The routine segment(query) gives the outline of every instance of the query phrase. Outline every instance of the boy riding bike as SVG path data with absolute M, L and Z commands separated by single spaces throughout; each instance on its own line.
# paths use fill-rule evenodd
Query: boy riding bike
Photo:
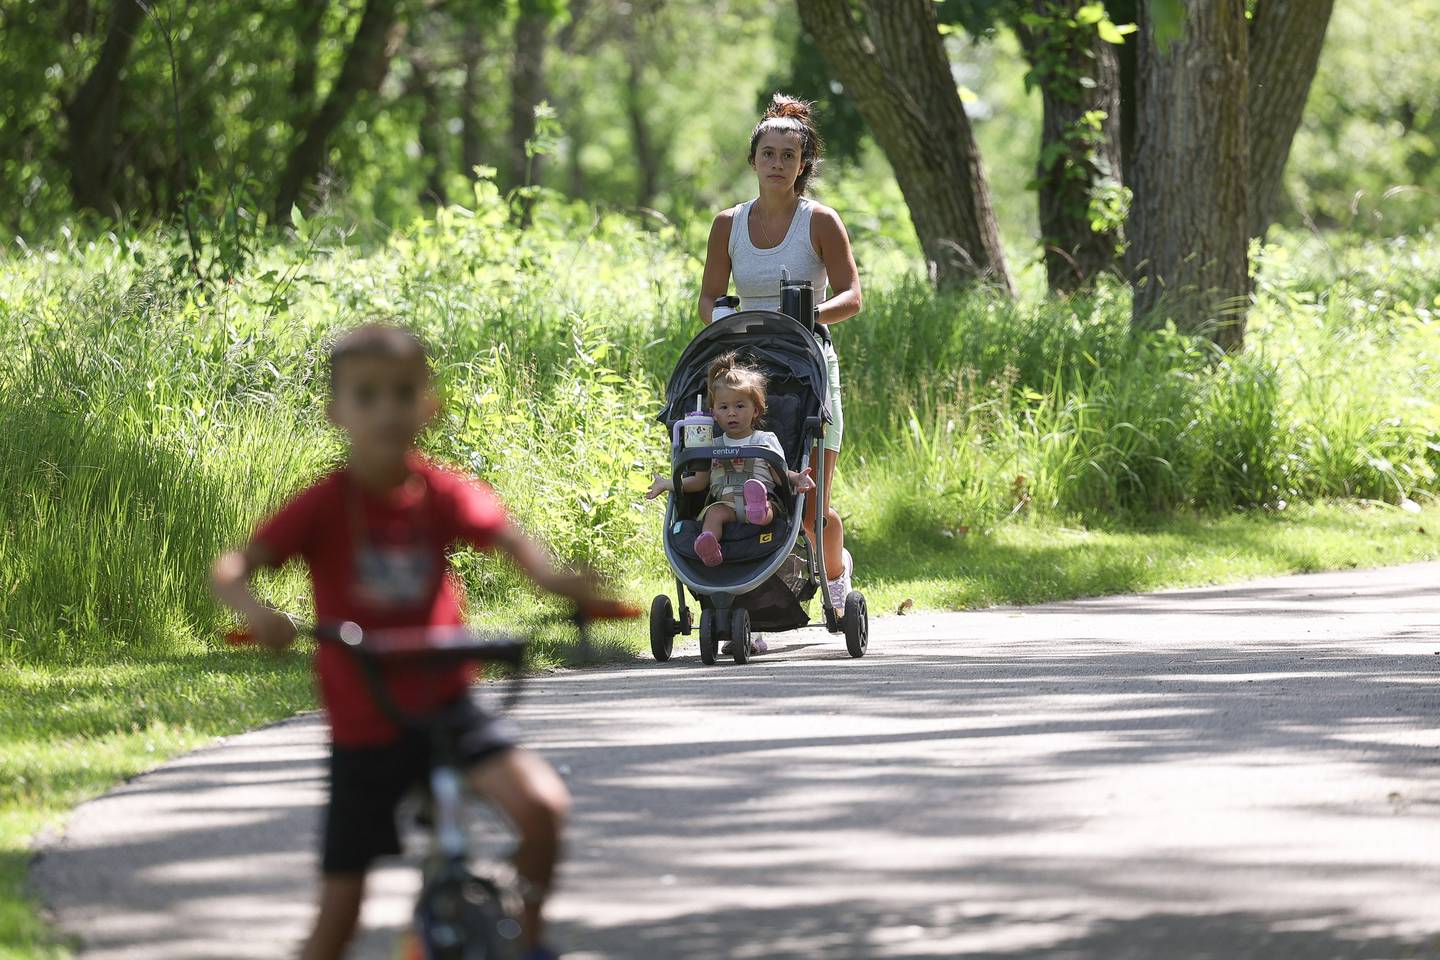
M 413 333 L 373 323 L 344 334 L 331 348 L 329 418 L 346 436 L 345 463 L 298 495 L 260 526 L 247 546 L 219 557 L 211 577 L 215 594 L 244 617 L 254 641 L 277 651 L 291 644 L 297 632 L 291 619 L 261 604 L 247 585 L 254 572 L 302 556 L 309 568 L 317 621 L 354 621 L 368 631 L 462 625 L 460 589 L 449 574 L 447 552 L 455 542 L 506 552 L 538 586 L 584 605 L 602 602 L 588 576 L 554 569 L 541 546 L 516 530 L 489 488 L 423 461 L 413 449 L 416 439 L 439 410 L 425 349 Z M 423 735 L 397 728 L 372 701 L 356 661 L 334 645 L 321 644 L 314 655 L 318 685 L 331 727 L 330 792 L 324 827 L 321 894 L 318 914 L 301 960 L 342 958 L 358 921 L 368 867 L 376 857 L 400 852 L 394 810 L 402 795 L 427 775 L 431 745 Z M 406 713 L 443 713 L 474 791 L 497 806 L 513 824 L 520 839 L 514 862 L 526 890 L 522 940 L 534 960 L 556 956 L 543 946 L 541 912 L 557 862 L 569 798 L 564 782 L 542 758 L 519 747 L 509 726 L 469 701 L 470 669 L 388 665 L 384 679 L 390 699 Z

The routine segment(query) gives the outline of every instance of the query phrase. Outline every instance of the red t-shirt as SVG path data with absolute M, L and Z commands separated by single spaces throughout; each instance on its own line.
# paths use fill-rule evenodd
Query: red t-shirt
M 252 540 L 268 549 L 278 567 L 297 554 L 308 563 L 317 622 L 353 620 L 366 630 L 461 625 L 461 591 L 448 569 L 448 550 L 460 541 L 481 549 L 490 548 L 507 522 L 507 515 L 489 488 L 412 456 L 410 480 L 383 494 L 365 490 L 342 467 L 295 496 L 257 530 Z M 373 702 L 354 654 L 333 644 L 319 644 L 314 662 L 321 696 L 331 722 L 334 743 L 345 746 L 379 745 L 393 741 L 400 733 Z M 443 668 L 420 664 L 387 664 L 385 678 L 391 698 L 402 710 L 422 712 L 462 696 L 473 672 L 463 665 Z

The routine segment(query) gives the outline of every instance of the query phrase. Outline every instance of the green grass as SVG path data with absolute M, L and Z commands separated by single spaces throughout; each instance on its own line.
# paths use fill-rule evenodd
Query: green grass
M 168 758 L 222 735 L 236 733 L 290 715 L 312 704 L 311 680 L 303 655 L 273 657 L 228 651 L 133 659 L 94 665 L 7 665 L 0 672 L 0 958 L 32 960 L 70 955 L 38 915 L 25 889 L 30 838 L 40 829 L 57 826 L 71 807 Z
M 873 614 L 893 613 L 908 598 L 920 609 L 962 609 L 1007 604 L 1028 604 L 1073 598 L 1232 582 L 1252 578 L 1440 559 L 1440 507 L 1416 514 L 1383 505 L 1323 504 L 1288 509 L 1283 512 L 1259 511 L 1212 517 L 1189 514 L 1090 528 L 1023 522 L 1002 527 L 988 536 L 948 535 L 938 532 L 897 542 L 860 533 L 851 540 L 860 579 Z

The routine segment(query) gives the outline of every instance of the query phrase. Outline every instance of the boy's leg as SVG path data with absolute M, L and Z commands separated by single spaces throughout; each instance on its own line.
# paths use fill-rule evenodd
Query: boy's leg
M 302 949 L 301 960 L 341 960 L 357 924 L 364 893 L 365 873 L 325 874 L 322 883 L 318 913 L 310 936 Z
M 367 870 L 375 858 L 401 852 L 394 816 L 395 805 L 406 788 L 419 779 L 427 761 L 424 739 L 409 738 L 392 744 L 369 747 L 332 746 L 330 764 L 330 795 L 324 823 L 320 903 L 313 930 L 301 954 L 302 960 L 337 960 L 343 956 L 356 927 L 363 898 Z
M 543 942 L 542 912 L 560 855 L 563 830 L 570 807 L 570 795 L 562 779 L 544 759 L 527 750 L 516 748 L 497 753 L 470 772 L 470 781 L 474 791 L 491 802 L 507 816 L 520 836 L 515 858 L 516 869 L 526 883 L 523 937 L 527 948 L 534 948 Z

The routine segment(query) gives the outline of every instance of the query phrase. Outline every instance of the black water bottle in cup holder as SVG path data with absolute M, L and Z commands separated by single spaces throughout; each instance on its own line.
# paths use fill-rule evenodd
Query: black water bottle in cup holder
M 810 280 L 790 280 L 788 270 L 782 269 L 781 312 L 799 321 L 809 330 L 815 332 L 815 310 L 813 285 Z

